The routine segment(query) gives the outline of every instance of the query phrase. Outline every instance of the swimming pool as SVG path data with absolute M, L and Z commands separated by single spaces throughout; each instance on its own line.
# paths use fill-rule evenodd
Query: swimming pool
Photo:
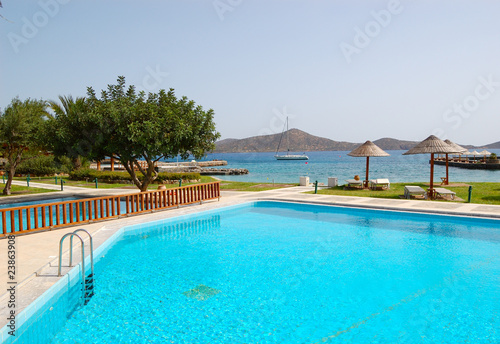
M 241 206 L 127 228 L 108 251 L 103 251 L 96 266 L 97 293 L 87 306 L 70 311 L 78 298 L 78 284 L 73 282 L 72 291 L 54 295 L 48 305 L 33 314 L 32 328 L 25 332 L 27 343 L 36 336 L 37 342 L 72 343 L 158 343 L 162 342 L 185 343 L 434 343 L 491 343 L 499 341 L 500 272 L 500 221 L 274 202 L 256 202 Z

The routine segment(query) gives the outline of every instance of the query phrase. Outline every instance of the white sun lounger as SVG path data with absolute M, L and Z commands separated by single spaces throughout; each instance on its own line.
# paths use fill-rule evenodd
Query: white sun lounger
M 363 182 L 362 180 L 348 179 L 349 180 L 344 180 L 348 183 L 348 187 L 352 188 L 356 188 L 363 187 Z
M 378 189 L 376 188 L 386 189 L 390 189 L 390 183 L 388 179 L 373 179 L 375 180 L 370 180 L 370 188 L 374 190 Z
M 407 199 L 409 199 L 413 196 L 423 196 L 424 198 L 428 198 L 427 197 L 426 191 L 422 188 L 418 186 L 405 186 L 404 191 L 404 197 Z
M 443 188 L 434 188 L 434 192 L 435 191 L 437 195 L 442 196 L 444 199 L 446 196 L 450 196 L 450 197 L 453 201 L 454 197 L 455 199 L 456 193 L 447 189 Z

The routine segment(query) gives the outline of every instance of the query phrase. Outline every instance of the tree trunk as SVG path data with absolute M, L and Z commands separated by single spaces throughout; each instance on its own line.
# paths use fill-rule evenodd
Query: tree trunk
M 80 156 L 76 156 L 78 157 L 72 159 L 73 169 L 76 171 L 80 169 L 81 169 L 82 165 L 81 161 L 81 157 Z
M 7 181 L 3 190 L 3 195 L 11 195 L 11 188 L 13 177 L 15 173 L 15 168 L 9 168 Z
M 142 193 L 142 184 L 138 178 L 135 172 L 134 167 L 134 161 L 125 161 L 121 160 L 122 163 L 125 168 L 131 177 L 133 182 L 141 191 Z
M 139 188 L 141 192 L 147 191 L 149 185 L 156 179 L 158 175 L 154 168 L 154 162 L 148 159 L 146 159 L 148 165 L 147 169 L 143 169 L 140 165 L 138 160 L 134 159 L 129 161 L 124 161 L 120 159 L 120 160 L 131 177 L 135 185 Z M 136 173 L 135 174 L 135 166 L 144 177 L 141 183 L 139 179 Z
M 154 162 L 146 158 L 147 164 L 148 166 L 146 170 L 144 171 L 141 166 L 137 163 L 140 172 L 143 174 L 144 178 L 141 185 L 140 190 L 141 188 L 141 192 L 143 192 L 147 191 L 149 185 L 156 179 L 158 175 L 154 168 Z

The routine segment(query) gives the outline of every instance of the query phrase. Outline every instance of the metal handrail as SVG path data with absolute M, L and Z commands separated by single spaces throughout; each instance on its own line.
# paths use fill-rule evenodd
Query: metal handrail
M 81 244 L 82 262 L 82 299 L 84 302 L 85 298 L 86 285 L 85 270 L 85 255 L 84 242 L 82 238 L 77 234 L 73 232 L 74 233 L 68 233 L 63 236 L 60 241 L 59 254 L 58 275 L 58 277 L 63 276 L 61 275 L 62 259 L 62 248 L 64 239 L 69 236 L 77 236 L 80 240 Z M 72 246 L 70 250 L 72 253 Z
M 90 256 L 91 272 L 92 277 L 94 274 L 94 269 L 93 250 L 93 240 L 92 236 L 87 230 L 83 229 L 78 229 L 73 232 L 74 233 L 81 232 L 85 232 L 89 236 L 90 246 Z M 70 239 L 70 261 L 69 266 L 72 266 L 72 254 L 73 240 L 73 236 L 71 236 Z
M 60 240 L 59 253 L 58 277 L 63 276 L 61 275 L 62 263 L 62 250 L 64 239 L 69 236 L 70 238 L 70 249 L 69 266 L 71 267 L 73 264 L 73 252 L 72 254 L 73 246 L 73 237 L 75 236 L 79 238 L 81 243 L 82 271 L 82 302 L 84 305 L 88 302 L 86 293 L 87 291 L 87 284 L 91 287 L 88 289 L 93 289 L 94 273 L 93 246 L 93 239 L 91 234 L 87 230 L 83 229 L 78 229 L 73 232 L 65 234 Z M 89 279 L 87 280 L 85 265 L 85 245 L 83 240 L 81 236 L 77 234 L 79 232 L 85 232 L 89 236 L 90 242 L 90 255 L 91 273 L 88 277 Z M 89 296 L 89 300 L 92 295 L 93 295 L 93 291 Z

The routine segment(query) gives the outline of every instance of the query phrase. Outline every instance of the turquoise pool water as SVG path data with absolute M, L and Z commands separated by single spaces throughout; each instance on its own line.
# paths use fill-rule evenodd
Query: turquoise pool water
M 75 200 L 80 199 L 76 197 L 65 197 L 63 198 L 53 198 L 34 201 L 10 203 L 0 204 L 0 209 L 5 209 L 17 207 L 27 206 L 39 204 L 44 204 L 60 202 Z
M 67 319 L 57 320 L 57 314 L 67 314 L 68 295 L 58 298 L 44 314 L 60 327 L 55 335 L 49 333 L 50 324 L 40 315 L 31 332 L 37 334 L 37 342 L 56 343 L 378 343 L 496 343 L 500 341 L 499 325 L 500 291 L 500 226 L 498 221 L 272 202 L 257 202 L 246 206 L 202 214 L 178 221 L 167 221 L 130 228 L 96 264 L 97 293 L 88 305 L 71 313 Z M 42 323 L 44 331 L 35 330 Z

